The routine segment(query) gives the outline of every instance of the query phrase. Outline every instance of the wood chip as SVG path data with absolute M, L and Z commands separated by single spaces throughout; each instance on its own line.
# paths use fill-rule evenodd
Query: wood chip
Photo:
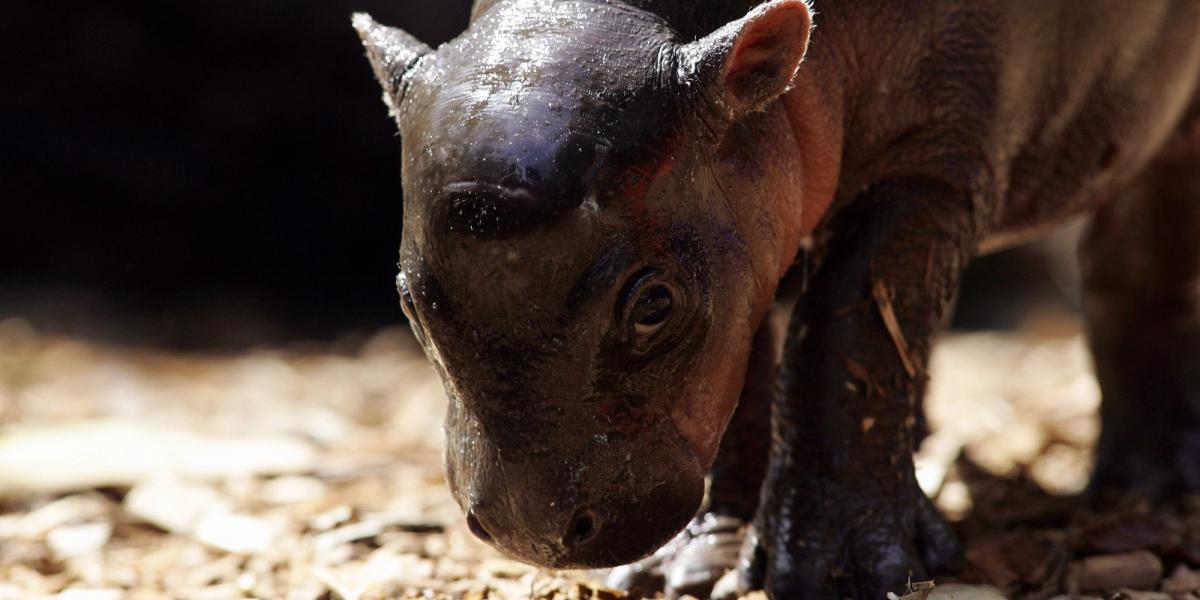
M 320 531 L 330 530 L 348 521 L 355 515 L 352 507 L 348 505 L 341 505 L 314 516 L 309 521 L 309 525 L 313 530 Z
M 949 583 L 936 586 L 928 596 L 928 600 L 1004 600 L 1008 597 L 999 589 L 991 586 Z
M 312 477 L 298 476 L 284 476 L 270 480 L 261 487 L 258 496 L 261 501 L 272 504 L 283 505 L 317 501 L 325 497 L 328 491 L 325 483 L 318 479 Z
M 124 596 L 124 590 L 116 589 L 97 589 L 74 588 L 61 591 L 53 597 L 57 600 L 121 600 Z
M 1091 550 L 1106 553 L 1120 553 L 1144 549 L 1166 554 L 1172 553 L 1181 543 L 1185 529 L 1182 524 L 1166 515 L 1122 512 L 1102 517 L 1087 526 L 1081 535 Z
M 267 520 L 247 515 L 214 511 L 208 513 L 197 523 L 194 533 L 196 539 L 212 547 L 235 554 L 256 554 L 266 552 L 276 544 L 282 533 L 282 525 Z
M 0 516 L 0 538 L 16 538 L 28 540 L 37 540 L 48 534 L 53 529 L 69 524 L 105 518 L 113 509 L 113 503 L 94 494 L 69 496 L 53 501 L 23 515 Z
M 361 540 L 374 538 L 384 532 L 384 524 L 378 521 L 364 521 L 343 526 L 313 538 L 312 545 L 318 555 L 327 553 L 337 546 Z
M 989 586 L 981 586 L 952 583 L 939 586 L 934 585 L 933 581 L 910 583 L 910 589 L 904 596 L 889 592 L 887 596 L 889 600 L 1005 600 L 1006 596 L 999 589 Z
M 312 467 L 314 456 L 312 446 L 295 438 L 269 437 L 230 439 L 203 435 L 190 431 L 167 428 L 155 423 L 125 420 L 98 420 L 41 428 L 22 428 L 13 430 L 0 439 L 0 492 L 53 492 L 103 486 L 128 486 L 153 475 L 171 473 L 195 479 L 214 479 L 239 474 L 302 472 Z
M 350 584 L 345 581 L 332 570 L 324 567 L 318 567 L 312 571 L 314 576 L 333 593 L 334 597 L 343 600 L 359 600 L 365 591 Z
M 1161 590 L 1166 593 L 1179 595 L 1194 592 L 1200 592 L 1200 572 L 1191 569 L 1185 565 L 1178 565 L 1169 577 L 1163 580 Z
M 1116 592 L 1109 600 L 1174 600 L 1171 595 L 1159 592 L 1123 589 Z
M 136 485 L 127 495 L 124 502 L 124 508 L 130 515 L 170 532 L 190 535 L 204 516 L 211 512 L 229 512 L 232 508 L 228 499 L 210 486 L 167 476 L 150 479 Z
M 1136 551 L 1131 553 L 1111 554 L 1086 558 L 1082 562 L 1077 577 L 1079 589 L 1083 592 L 1113 590 L 1122 588 L 1135 589 L 1153 589 L 1158 583 L 1163 573 L 1162 561 L 1155 555 L 1147 551 Z
M 105 521 L 75 525 L 63 526 L 50 531 L 46 537 L 46 544 L 56 558 L 60 560 L 87 555 L 97 552 L 107 543 L 111 536 L 113 529 L 112 523 Z

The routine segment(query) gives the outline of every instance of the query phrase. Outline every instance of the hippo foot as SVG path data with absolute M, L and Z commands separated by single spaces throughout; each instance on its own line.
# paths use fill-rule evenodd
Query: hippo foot
M 606 585 L 628 591 L 638 590 L 644 595 L 650 596 L 661 590 L 669 600 L 687 595 L 701 598 L 709 597 L 716 581 L 736 567 L 745 521 L 730 516 L 707 513 L 697 517 L 690 525 L 670 542 L 654 554 L 636 563 L 612 569 L 606 579 Z
M 962 568 L 962 546 L 929 499 L 913 483 L 899 496 L 865 491 L 877 486 L 822 480 L 803 485 L 789 485 L 789 497 L 775 496 L 780 502 L 766 504 L 746 536 L 739 562 L 738 593 L 743 594 L 762 588 L 773 599 L 821 600 L 847 598 L 878 600 L 890 592 L 903 595 L 909 583 L 927 580 L 935 573 Z

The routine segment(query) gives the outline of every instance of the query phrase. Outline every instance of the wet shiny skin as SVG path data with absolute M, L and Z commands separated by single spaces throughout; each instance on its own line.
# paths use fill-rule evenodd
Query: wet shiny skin
M 609 566 L 647 554 L 690 519 L 744 381 L 752 339 L 806 235 L 802 298 L 792 313 L 785 346 L 771 356 L 770 449 L 762 484 L 739 481 L 740 489 L 763 492 L 739 570 L 742 588 L 764 587 L 773 598 L 877 598 L 956 563 L 961 553 L 953 534 L 916 485 L 911 454 L 928 353 L 963 269 L 975 254 L 1022 232 L 1094 207 L 1137 177 L 1190 113 L 1200 115 L 1200 7 L 1185 0 L 1147 1 L 1133 11 L 1117 0 L 1096 1 L 1084 12 L 1067 2 L 814 2 L 818 28 L 805 1 L 494 0 L 478 2 L 469 31 L 435 52 L 404 34 L 358 17 L 356 22 L 398 122 L 404 147 L 405 224 L 400 263 L 406 311 L 453 399 L 447 422 L 449 480 L 475 534 L 518 558 L 549 566 Z M 1149 415 L 1110 383 L 1104 406 Z M 1195 286 L 1190 272 L 1154 289 Z M 760 428 L 736 426 L 730 439 Z M 1121 302 L 1146 302 L 1136 290 Z M 1120 481 L 1131 462 L 1106 479 Z
M 411 322 L 442 377 L 452 402 L 446 421 L 446 467 L 452 490 L 478 536 L 517 558 L 552 567 L 596 567 L 627 563 L 653 551 L 688 523 L 701 504 L 705 476 L 740 391 L 752 335 L 770 300 L 782 259 L 770 243 L 782 235 L 754 209 L 728 201 L 731 193 L 762 195 L 762 189 L 790 178 L 795 169 L 723 150 L 706 120 L 705 81 L 681 66 L 684 41 L 657 16 L 621 4 L 500 2 L 478 15 L 466 34 L 433 52 L 419 48 L 406 57 L 393 48 L 377 55 L 400 127 L 404 151 L 405 224 L 400 259 L 402 292 Z M 746 134 L 770 143 L 769 128 L 779 130 L 779 115 L 748 120 Z M 632 310 L 645 296 L 665 293 L 671 298 L 665 314 Z M 750 169 L 758 178 L 729 190 L 730 173 Z M 368 39 L 386 40 L 374 24 L 358 23 Z M 638 314 L 653 314 L 652 327 L 633 321 Z M 392 80 L 387 65 L 409 66 Z

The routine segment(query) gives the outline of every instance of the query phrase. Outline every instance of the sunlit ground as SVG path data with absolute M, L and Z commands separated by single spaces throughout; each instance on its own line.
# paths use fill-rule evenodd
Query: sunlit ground
M 406 330 L 390 330 L 333 348 L 265 349 L 221 357 L 112 347 L 38 334 L 18 319 L 0 323 L 0 582 L 0 598 L 292 598 L 554 598 L 605 597 L 584 573 L 550 575 L 500 557 L 470 537 L 439 470 L 443 392 Z M 1035 316 L 1018 334 L 946 334 L 935 351 L 927 412 L 933 431 L 918 457 L 920 483 L 973 540 L 967 580 L 999 585 L 1011 593 L 1053 592 L 1077 585 L 1080 563 L 1066 563 L 1067 554 L 1082 553 L 1052 519 L 1037 530 L 998 515 L 1011 487 L 1027 489 L 1029 478 L 1055 494 L 1077 493 L 1086 481 L 1099 397 L 1082 338 L 1072 316 Z M 1043 550 L 1048 558 L 1024 571 L 1017 563 Z

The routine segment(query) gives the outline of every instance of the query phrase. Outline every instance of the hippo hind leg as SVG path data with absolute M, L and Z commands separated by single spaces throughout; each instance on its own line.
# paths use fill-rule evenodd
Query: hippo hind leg
M 1098 211 L 1080 247 L 1087 328 L 1103 398 L 1101 413 L 1102 426 L 1091 487 L 1091 492 L 1130 491 L 1151 496 L 1200 491 L 1200 110 L 1195 110 L 1179 133 L 1135 185 Z

